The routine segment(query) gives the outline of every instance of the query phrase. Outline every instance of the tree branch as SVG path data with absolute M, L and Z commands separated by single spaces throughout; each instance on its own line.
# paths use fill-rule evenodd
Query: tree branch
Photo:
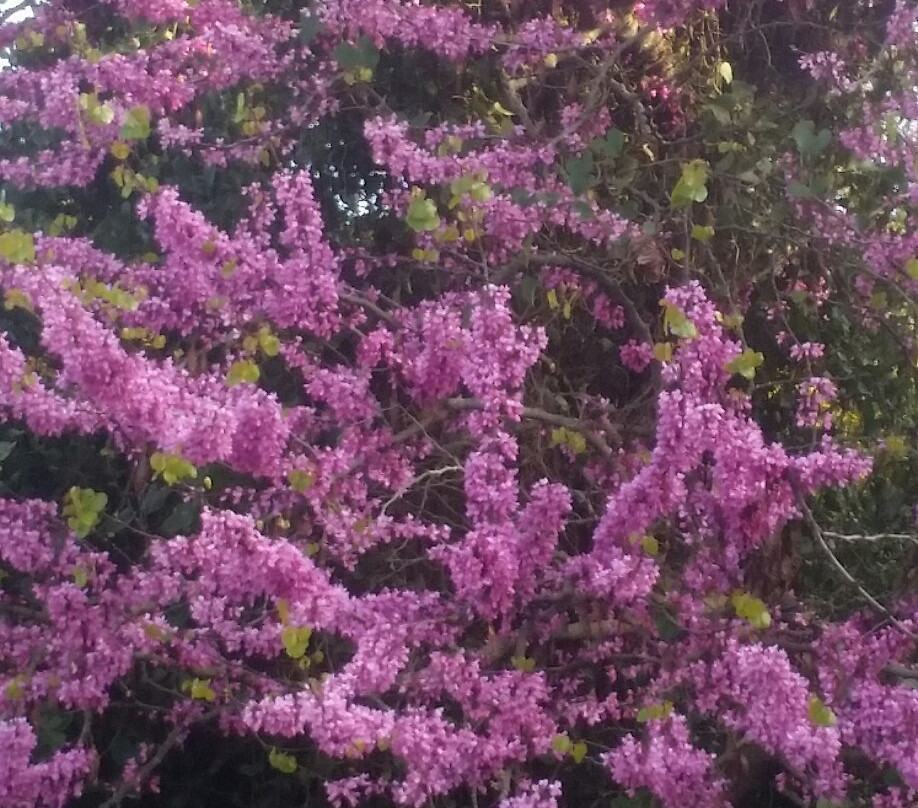
M 869 592 L 865 589 L 840 561 L 829 546 L 822 530 L 806 502 L 798 481 L 793 479 L 790 483 L 800 509 L 818 544 L 833 566 L 846 581 L 853 586 L 867 603 L 887 618 L 904 633 L 913 639 L 918 640 L 918 636 L 907 626 L 897 618 Z

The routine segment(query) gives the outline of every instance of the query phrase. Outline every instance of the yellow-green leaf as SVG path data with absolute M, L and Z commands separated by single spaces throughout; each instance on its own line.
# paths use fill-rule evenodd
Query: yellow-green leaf
M 664 303 L 665 310 L 664 317 L 664 328 L 667 333 L 679 337 L 687 339 L 691 339 L 697 336 L 697 330 L 694 324 L 685 314 L 682 310 L 675 306 L 668 303 Z
M 111 154 L 118 160 L 125 160 L 131 154 L 131 148 L 129 144 L 121 141 L 116 141 L 111 145 L 110 150 Z
M 28 311 L 33 311 L 31 299 L 27 293 L 19 289 L 12 288 L 7 290 L 4 294 L 4 308 L 9 311 L 18 308 L 22 308 Z
M 157 476 L 161 476 L 168 485 L 173 485 L 185 479 L 193 479 L 197 477 L 197 469 L 193 464 L 178 455 L 155 452 L 150 459 L 150 465 Z
M 198 679 L 196 678 L 192 680 L 190 687 L 190 694 L 192 699 L 201 700 L 208 702 L 214 702 L 216 698 L 216 693 L 210 686 L 210 679 Z
M 518 670 L 522 672 L 530 672 L 534 670 L 536 665 L 535 660 L 529 657 L 516 655 L 516 656 L 511 657 L 511 664 Z
M 152 640 L 161 641 L 168 639 L 170 635 L 165 630 L 153 623 L 144 623 L 143 628 L 145 636 Z
M 714 227 L 706 225 L 694 225 L 692 229 L 691 237 L 704 243 L 709 242 L 713 237 L 715 233 Z
M 569 429 L 566 427 L 559 427 L 553 429 L 551 433 L 551 447 L 565 446 L 575 454 L 580 454 L 586 451 L 587 446 L 586 441 L 582 434 L 576 430 Z
M 722 321 L 724 326 L 725 327 L 732 330 L 738 330 L 743 325 L 744 317 L 741 313 L 735 312 L 724 316 Z
M 741 353 L 725 364 L 725 370 L 731 373 L 740 375 L 749 380 L 753 380 L 755 376 L 757 368 L 762 365 L 764 361 L 764 357 L 762 353 L 748 349 L 744 349 Z
M 246 383 L 256 384 L 260 376 L 259 366 L 250 360 L 240 360 L 233 363 L 228 370 L 226 378 L 226 384 L 231 387 L 239 384 Z
M 24 694 L 23 686 L 26 681 L 24 677 L 20 675 L 13 678 L 4 688 L 4 696 L 9 700 L 19 700 Z
M 266 328 L 259 330 L 258 339 L 259 345 L 264 354 L 270 357 L 278 356 L 280 350 L 280 341 L 278 337 L 272 333 Z
M 298 493 L 303 493 L 311 488 L 314 483 L 314 477 L 311 473 L 298 469 L 293 469 L 286 475 L 292 489 Z
M 552 749 L 556 752 L 563 755 L 569 751 L 572 745 L 570 738 L 565 734 L 556 734 L 552 740 Z
M 312 629 L 307 626 L 286 626 L 281 633 L 281 640 L 287 655 L 293 659 L 299 659 L 305 656 L 312 633 Z
M 78 487 L 72 487 L 68 492 L 65 498 L 62 513 L 67 519 L 68 525 L 78 538 L 85 538 L 97 525 L 108 501 L 106 493 Z
M 738 616 L 746 620 L 755 628 L 764 629 L 771 625 L 772 619 L 766 605 L 762 600 L 747 593 L 738 590 L 732 594 L 731 601 Z
M 280 622 L 285 626 L 289 621 L 289 606 L 286 600 L 282 598 L 277 601 L 276 608 Z
M 140 105 L 127 111 L 122 122 L 120 133 L 121 138 L 125 140 L 144 140 L 149 137 L 151 129 L 150 126 L 150 109 L 145 105 Z
M 35 253 L 34 238 L 32 234 L 17 228 L 7 232 L 0 234 L 0 256 L 12 264 L 26 264 L 33 263 L 35 259 Z
M 653 704 L 640 709 L 637 714 L 637 722 L 646 723 L 651 721 L 664 719 L 671 714 L 674 706 L 672 702 L 665 701 L 661 704 Z
M 574 762 L 574 763 L 578 764 L 582 762 L 586 755 L 588 750 L 587 744 L 582 741 L 572 744 L 570 751 L 570 755 Z
M 693 202 L 704 202 L 709 194 L 706 185 L 708 177 L 709 167 L 706 161 L 698 159 L 690 161 L 683 166 L 682 173 L 671 194 L 671 201 L 675 207 L 684 207 L 689 205 Z
M 417 195 L 410 201 L 406 216 L 406 225 L 416 232 L 429 231 L 435 230 L 440 225 L 440 220 L 435 203 L 422 195 Z
M 290 774 L 296 772 L 298 765 L 295 757 L 289 754 L 280 751 L 276 749 L 272 749 L 269 753 L 268 759 L 271 767 L 283 773 Z
M 653 354 L 654 358 L 661 362 L 668 362 L 672 360 L 673 354 L 673 349 L 671 344 L 667 342 L 662 343 L 655 343 L 653 347 Z
M 817 696 L 811 695 L 809 699 L 807 711 L 809 720 L 815 725 L 821 727 L 834 727 L 837 723 L 837 718 L 834 712 Z
M 906 262 L 905 269 L 909 277 L 914 280 L 918 280 L 918 257 L 913 257 Z

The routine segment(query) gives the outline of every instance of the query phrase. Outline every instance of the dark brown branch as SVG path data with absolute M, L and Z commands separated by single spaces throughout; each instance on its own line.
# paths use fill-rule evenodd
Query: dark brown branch
M 550 412 L 537 407 L 524 407 L 522 411 L 523 418 L 577 431 L 603 455 L 607 457 L 613 454 L 613 450 L 599 433 L 587 427 L 582 420 L 572 417 Z M 480 401 L 473 399 L 452 398 L 445 403 L 450 410 L 466 411 L 483 409 L 483 405 Z

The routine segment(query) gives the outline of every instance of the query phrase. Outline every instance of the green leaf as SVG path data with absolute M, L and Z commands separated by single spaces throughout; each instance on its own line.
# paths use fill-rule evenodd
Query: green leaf
M 905 271 L 910 278 L 914 280 L 918 280 L 918 257 L 913 257 L 908 260 L 905 265 Z
M 805 120 L 797 123 L 790 134 L 797 146 L 798 151 L 805 160 L 819 155 L 829 144 L 831 140 L 831 132 L 827 129 L 815 130 L 815 123 L 811 120 Z
M 661 362 L 668 362 L 672 360 L 673 354 L 673 350 L 672 345 L 668 342 L 661 343 L 655 343 L 653 346 L 653 355 L 655 359 Z
M 726 84 L 731 84 L 733 80 L 733 72 L 731 64 L 725 61 L 721 61 L 718 66 L 718 72 L 720 76 Z
M 574 194 L 583 194 L 593 185 L 596 179 L 594 172 L 595 168 L 592 152 L 587 151 L 582 156 L 568 160 L 565 164 L 565 172 L 567 173 L 569 186 Z
M 258 382 L 260 375 L 260 371 L 256 363 L 250 360 L 239 360 L 231 364 L 226 376 L 226 384 L 230 387 L 244 383 L 249 383 L 254 384 Z
M 109 499 L 105 493 L 95 491 L 91 489 L 73 487 L 67 492 L 62 510 L 63 515 L 67 518 L 68 525 L 78 538 L 85 538 L 96 527 Z
M 192 500 L 179 502 L 162 521 L 158 527 L 158 532 L 165 537 L 169 537 L 181 534 L 187 534 L 195 530 L 200 516 L 201 507 L 200 502 Z
M 704 110 L 709 111 L 720 126 L 726 126 L 730 124 L 731 120 L 731 113 L 730 108 L 724 105 L 722 99 L 727 97 L 725 96 L 720 99 L 715 99 L 710 103 L 705 105 Z
M 12 264 L 29 264 L 34 262 L 36 256 L 33 235 L 17 228 L 13 230 L 0 234 L 0 256 Z
M 526 656 L 513 656 L 511 659 L 511 664 L 518 670 L 522 672 L 530 672 L 534 670 L 536 665 L 535 660 Z
M 570 755 L 576 765 L 577 764 L 581 763 L 587 754 L 588 748 L 586 743 L 582 741 L 572 744 L 570 751 Z
M 287 477 L 291 487 L 296 493 L 303 493 L 308 490 L 313 486 L 315 478 L 311 473 L 299 469 L 295 469 L 288 472 Z
M 808 702 L 807 712 L 809 720 L 816 726 L 823 727 L 834 727 L 837 723 L 837 718 L 834 712 L 817 696 L 811 695 Z
M 410 201 L 406 216 L 406 222 L 409 228 L 416 232 L 431 231 L 440 226 L 440 220 L 435 203 L 422 195 L 417 195 Z
M 312 43 L 318 35 L 321 30 L 321 21 L 315 14 L 305 10 L 301 11 L 299 29 L 299 39 L 301 44 L 308 45 Z
M 510 198 L 514 203 L 523 207 L 530 207 L 538 202 L 538 197 L 526 190 L 517 188 L 512 190 L 510 194 Z
M 120 137 L 124 140 L 145 140 L 149 137 L 151 130 L 150 124 L 151 116 L 149 107 L 145 105 L 140 105 L 127 111 L 123 119 L 120 131 Z
M 694 202 L 704 202 L 709 194 L 706 185 L 709 173 L 709 167 L 707 162 L 703 160 L 693 160 L 683 166 L 682 173 L 671 194 L 672 204 L 676 207 L 685 207 Z
M 186 479 L 193 479 L 197 477 L 197 469 L 193 464 L 178 455 L 156 452 L 151 455 L 150 465 L 157 476 L 161 476 L 169 486 Z
M 260 329 L 258 336 L 258 344 L 264 354 L 270 357 L 274 357 L 279 354 L 281 344 L 279 338 L 267 329 Z
M 269 753 L 268 758 L 270 766 L 280 772 L 287 774 L 291 774 L 297 771 L 298 765 L 296 758 L 292 755 L 280 751 L 272 748 Z
M 583 221 L 592 221 L 595 217 L 595 212 L 589 203 L 584 200 L 578 200 L 573 201 L 572 208 Z
M 0 205 L 0 220 L 8 223 L 13 221 L 15 217 L 15 208 L 8 203 L 2 202 Z
M 661 704 L 654 704 L 640 709 L 637 714 L 637 721 L 641 723 L 646 723 L 651 721 L 665 719 L 672 713 L 674 705 L 669 701 L 665 701 Z
M 190 694 L 192 699 L 205 701 L 211 703 L 215 701 L 216 697 L 216 693 L 210 686 L 210 679 L 200 679 L 194 678 L 190 685 Z
M 741 353 L 725 364 L 725 370 L 731 373 L 740 375 L 749 380 L 753 380 L 756 374 L 756 369 L 764 363 L 764 357 L 762 353 L 748 349 L 744 349 Z
M 659 552 L 659 541 L 653 536 L 648 534 L 641 538 L 641 545 L 644 552 L 651 556 L 656 556 Z
M 366 36 L 362 36 L 354 43 L 342 42 L 335 46 L 332 52 L 332 56 L 339 65 L 346 70 L 358 70 L 363 69 L 374 70 L 379 63 L 379 52 L 372 40 Z
M 716 232 L 713 226 L 694 225 L 691 234 L 693 238 L 703 243 L 710 242 Z
M 292 626 L 286 626 L 281 633 L 281 640 L 285 651 L 288 656 L 293 659 L 299 659 L 305 656 L 312 633 L 312 628 L 305 626 L 298 627 Z
M 746 620 L 755 628 L 764 629 L 771 625 L 772 619 L 766 605 L 762 600 L 742 591 L 737 591 L 732 594 L 731 601 L 738 616 Z
M 558 753 L 564 755 L 571 749 L 572 743 L 569 737 L 565 734 L 557 734 L 553 737 L 551 745 L 553 750 Z
M 674 336 L 686 339 L 694 339 L 697 335 L 697 329 L 681 309 L 668 303 L 665 303 L 664 324 L 664 330 L 668 333 Z
M 587 447 L 585 439 L 581 433 L 576 430 L 569 429 L 565 426 L 552 429 L 550 443 L 551 447 L 565 446 L 576 455 L 585 452 Z
M 90 120 L 94 123 L 102 125 L 109 125 L 114 119 L 114 110 L 109 104 L 95 104 L 88 112 Z
M 590 144 L 590 148 L 598 154 L 607 158 L 613 159 L 621 155 L 624 147 L 625 137 L 622 131 L 616 128 L 611 128 L 606 134 L 604 138 L 596 138 Z
M 115 141 L 110 147 L 109 151 L 117 160 L 125 160 L 131 154 L 131 148 L 129 144 L 121 141 Z

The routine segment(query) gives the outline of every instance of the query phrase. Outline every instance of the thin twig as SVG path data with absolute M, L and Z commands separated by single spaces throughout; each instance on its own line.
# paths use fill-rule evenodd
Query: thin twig
M 347 291 L 339 291 L 338 297 L 345 302 L 364 308 L 381 320 L 396 328 L 400 328 L 400 323 L 393 315 L 379 307 L 377 304 L 359 294 L 354 290 Z
M 583 421 L 577 418 L 551 412 L 535 407 L 523 407 L 521 414 L 523 418 L 538 421 L 552 425 L 562 427 L 579 432 L 590 443 L 605 456 L 613 455 L 613 450 L 599 433 L 588 428 Z M 452 398 L 445 403 L 451 410 L 474 410 L 483 409 L 483 404 L 476 399 Z
M 178 723 L 170 732 L 152 757 L 138 770 L 136 778 L 122 783 L 109 799 L 107 799 L 99 808 L 118 808 L 124 799 L 141 784 L 145 782 L 156 768 L 161 764 L 172 748 L 182 741 L 189 731 L 189 727 Z M 206 721 L 218 714 L 219 710 L 213 710 L 202 715 L 200 721 Z
M 894 540 L 911 542 L 918 545 L 918 534 L 898 533 L 856 534 L 846 534 L 823 530 L 823 536 L 839 541 L 850 542 L 868 542 L 873 543 L 885 540 Z
M 833 566 L 846 581 L 853 586 L 867 603 L 887 618 L 904 633 L 913 639 L 918 640 L 918 636 L 912 630 L 896 617 L 868 591 L 862 585 L 848 570 L 837 557 L 828 544 L 822 529 L 816 520 L 806 501 L 799 484 L 796 480 L 791 480 L 791 486 L 796 498 L 799 507 L 818 544 Z
M 385 515 L 389 507 L 404 496 L 409 490 L 419 484 L 420 482 L 454 472 L 463 473 L 463 467 L 458 465 L 450 465 L 441 468 L 428 470 L 424 472 L 414 479 L 407 485 L 397 491 L 385 502 L 380 511 L 380 516 Z

